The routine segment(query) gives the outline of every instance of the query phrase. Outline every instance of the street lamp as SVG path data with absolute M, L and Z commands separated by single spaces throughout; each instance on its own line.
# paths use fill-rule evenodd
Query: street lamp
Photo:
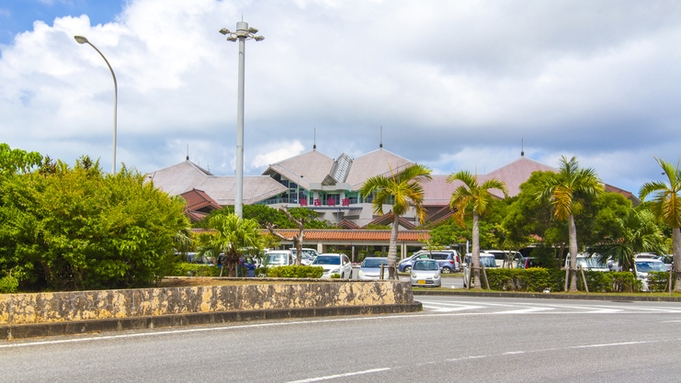
M 245 41 L 252 39 L 256 41 L 262 41 L 265 37 L 254 35 L 259 31 L 255 28 L 249 27 L 247 22 L 241 21 L 236 24 L 236 31 L 232 32 L 225 28 L 220 29 L 220 33 L 227 36 L 227 40 L 232 42 L 239 41 L 238 75 L 238 96 L 237 119 L 236 165 L 236 177 L 237 179 L 235 205 L 235 214 L 239 217 L 243 217 L 243 168 L 244 146 L 244 77 L 245 55 Z
M 112 174 L 115 175 L 116 173 L 116 157 L 117 135 L 117 105 L 118 101 L 117 92 L 117 81 L 113 70 L 105 56 L 91 43 L 88 40 L 88 39 L 82 36 L 74 36 L 74 39 L 80 44 L 88 44 L 96 50 L 104 60 L 110 70 L 114 83 L 114 105 L 113 140 L 113 151 Z

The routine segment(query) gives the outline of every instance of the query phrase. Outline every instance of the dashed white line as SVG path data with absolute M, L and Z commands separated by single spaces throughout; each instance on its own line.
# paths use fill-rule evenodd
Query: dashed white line
M 287 383 L 303 383 L 314 382 L 339 378 L 367 374 L 385 371 L 390 370 L 390 368 L 376 368 L 378 369 L 373 369 L 340 374 L 318 377 L 310 378 L 301 380 L 291 381 Z

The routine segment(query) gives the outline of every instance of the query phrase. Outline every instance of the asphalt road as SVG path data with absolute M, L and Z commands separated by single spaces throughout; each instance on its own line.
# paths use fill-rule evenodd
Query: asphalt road
M 377 316 L 321 318 L 230 324 L 207 327 L 192 327 L 18 341 L 0 341 L 0 382 L 405 382 L 422 381 L 538 382 L 678 382 L 681 376 L 681 304 L 660 302 L 619 302 L 419 296 L 425 312 Z

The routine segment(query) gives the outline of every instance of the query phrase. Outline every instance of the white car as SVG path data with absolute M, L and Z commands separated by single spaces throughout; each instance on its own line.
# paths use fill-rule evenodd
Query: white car
M 649 291 L 648 280 L 648 273 L 652 271 L 659 272 L 667 272 L 668 270 L 666 265 L 662 261 L 658 259 L 646 258 L 636 258 L 634 264 L 637 278 L 642 282 L 642 291 Z
M 415 261 L 410 273 L 410 282 L 412 286 L 424 286 L 441 287 L 441 279 L 440 266 L 436 260 L 428 259 L 421 259 Z
M 310 266 L 321 266 L 324 270 L 322 278 L 331 278 L 332 275 L 339 274 L 341 279 L 350 279 L 352 276 L 352 265 L 347 255 L 343 254 L 329 253 L 322 253 L 316 257 Z
M 383 264 L 383 279 L 389 279 L 389 271 L 387 267 L 388 263 L 387 257 L 368 257 L 363 260 L 361 264 L 358 272 L 358 276 L 359 280 L 377 280 L 381 279 L 381 267 Z
M 282 266 L 287 266 L 294 265 L 294 256 L 292 252 L 288 250 L 271 250 L 266 252 L 264 258 L 263 265 L 267 267 Z
M 606 272 L 611 270 L 611 265 L 605 264 L 601 264 L 599 261 L 601 256 L 597 253 L 590 254 L 586 253 L 578 253 L 576 257 L 576 262 L 577 268 L 584 270 L 597 271 L 602 271 Z M 569 268 L 570 260 L 570 255 L 568 254 L 566 258 L 565 268 Z
M 486 253 L 480 252 L 480 266 L 483 268 L 496 268 L 498 267 L 493 254 Z M 472 254 L 469 253 L 464 257 L 463 270 L 464 287 L 467 287 L 467 283 L 470 279 L 471 272 L 472 266 Z M 482 278 L 482 272 L 481 275 Z

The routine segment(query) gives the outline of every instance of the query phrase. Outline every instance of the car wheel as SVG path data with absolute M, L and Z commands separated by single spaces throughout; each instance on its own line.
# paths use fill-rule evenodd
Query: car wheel
M 410 273 L 411 269 L 412 269 L 411 266 L 407 266 L 404 268 L 404 272 L 406 273 Z
M 447 274 L 451 273 L 451 269 L 448 267 L 443 267 L 442 272 L 443 274 Z

